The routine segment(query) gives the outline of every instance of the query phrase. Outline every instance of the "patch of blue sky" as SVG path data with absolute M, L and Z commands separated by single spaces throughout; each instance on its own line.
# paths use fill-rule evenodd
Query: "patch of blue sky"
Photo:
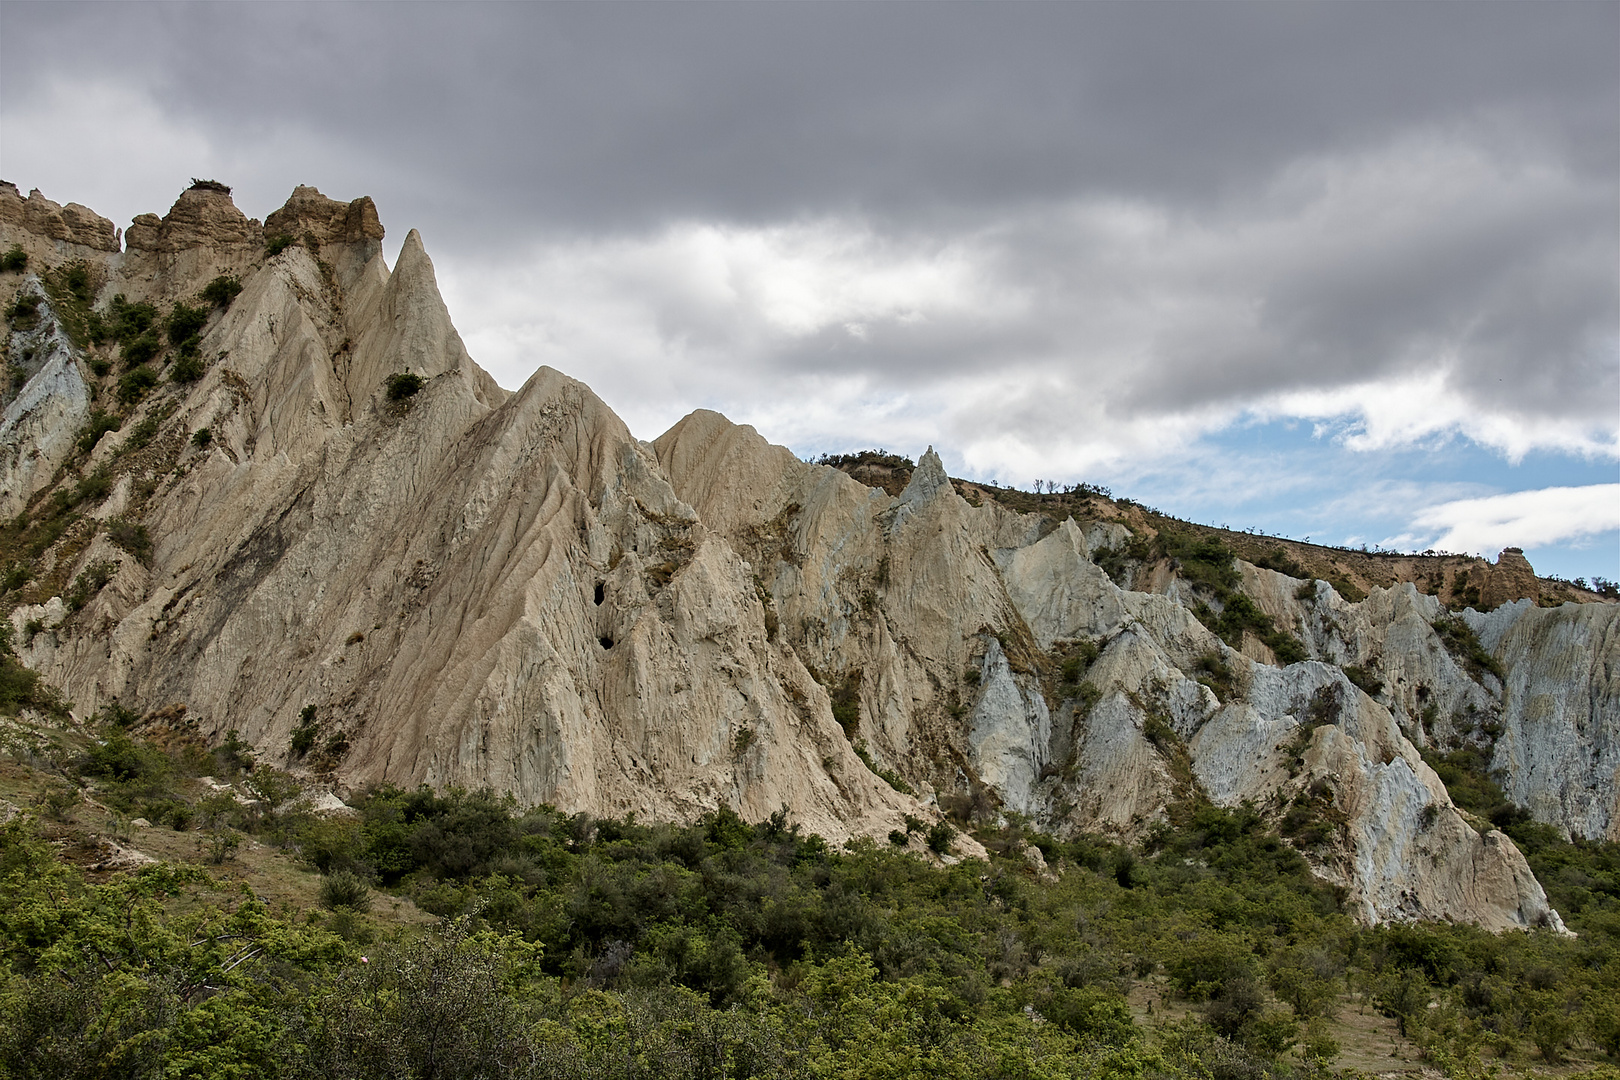
M 1233 426 L 1204 438 L 1174 459 L 1118 469 L 1086 480 L 1107 484 L 1116 492 L 1182 519 L 1333 545 L 1419 551 L 1431 547 L 1447 531 L 1433 521 L 1438 508 L 1463 500 L 1556 488 L 1592 488 L 1592 500 L 1612 501 L 1620 479 L 1620 462 L 1538 451 L 1515 463 L 1463 437 L 1437 440 L 1427 445 L 1369 451 L 1351 451 L 1340 442 L 1341 433 L 1307 422 L 1281 420 Z M 1539 572 L 1568 578 L 1600 576 L 1620 580 L 1620 529 L 1610 528 L 1539 542 L 1506 540 L 1522 547 Z M 1620 521 L 1620 506 L 1598 514 Z M 1479 552 L 1493 558 L 1496 550 Z

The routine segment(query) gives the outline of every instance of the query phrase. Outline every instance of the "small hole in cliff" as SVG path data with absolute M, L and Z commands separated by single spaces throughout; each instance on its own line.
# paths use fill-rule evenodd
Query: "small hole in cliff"
M 605 596 L 605 583 L 600 582 L 595 585 L 594 602 L 598 607 L 604 602 Z
M 612 637 L 602 636 L 599 640 L 601 646 L 605 649 L 611 649 L 614 644 Z

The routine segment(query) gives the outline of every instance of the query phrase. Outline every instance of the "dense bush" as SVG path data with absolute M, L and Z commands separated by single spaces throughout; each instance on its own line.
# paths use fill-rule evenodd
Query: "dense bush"
M 124 344 L 153 330 L 158 320 L 157 308 L 147 302 L 129 303 L 123 294 L 116 294 L 110 302 L 103 324 L 112 339 Z
M 242 290 L 243 286 L 236 277 L 228 275 L 220 275 L 208 283 L 200 292 L 199 297 L 212 307 L 227 307 Z
M 0 256 L 0 271 L 11 273 L 20 273 L 26 270 L 29 257 L 23 250 L 19 244 L 13 244 L 10 249 Z
M 167 322 L 167 336 L 171 344 L 179 345 L 187 339 L 198 335 L 206 323 L 209 313 L 207 309 L 189 306 L 176 301 Z
M 316 917 L 276 919 L 245 891 L 211 888 L 195 871 L 158 868 L 97 885 L 84 882 L 16 824 L 0 827 L 0 1000 L 0 1074 L 340 1076 L 478 1075 L 497 1066 L 500 1076 L 860 1076 L 1181 1078 L 1323 1076 L 1309 1061 L 1335 1052 L 1321 1020 L 1346 1004 L 1346 989 L 1390 1016 L 1442 1072 L 1486 1045 L 1511 1069 L 1620 1044 L 1620 1014 L 1610 990 L 1620 937 L 1620 846 L 1569 844 L 1519 824 L 1514 833 L 1580 938 L 1533 932 L 1495 936 L 1465 925 L 1427 924 L 1362 928 L 1258 811 L 1184 800 L 1134 848 L 1087 836 L 1063 843 L 1015 819 L 976 834 L 991 856 L 948 865 L 862 840 L 838 849 L 793 827 L 785 811 L 753 825 L 723 808 L 689 825 L 648 824 L 519 807 L 495 793 L 382 787 L 356 799 L 357 818 L 294 817 L 276 825 L 324 875 L 325 925 L 368 941 L 363 905 L 378 886 L 404 893 L 446 920 L 438 932 L 360 947 L 324 931 Z M 225 768 L 215 757 L 176 744 L 163 751 L 110 724 L 77 766 L 104 804 L 173 824 L 262 828 L 220 800 L 192 805 L 172 793 L 177 771 Z M 1176 1021 L 1134 1015 L 1126 996 L 1140 980 L 1181 1000 Z M 260 766 L 267 802 L 285 802 L 284 776 Z M 1057 875 L 1038 879 L 1022 854 L 1033 843 Z
M 141 364 L 121 376 L 118 383 L 118 399 L 126 404 L 133 404 L 140 401 L 150 389 L 159 383 L 159 375 L 148 366 Z
M 179 356 L 171 368 L 170 373 L 170 381 L 183 384 L 198 381 L 206 372 L 206 366 L 194 348 L 189 350 L 183 347 Z M 195 344 L 198 339 L 194 337 L 188 339 L 187 344 Z
M 126 341 L 123 346 L 121 355 L 126 368 L 136 368 L 157 357 L 162 351 L 161 342 L 154 331 L 148 331 Z
M 6 317 L 17 330 L 30 330 L 36 325 L 41 299 L 37 294 L 20 292 L 5 312 Z
M 413 396 L 419 392 L 423 385 L 423 379 L 414 373 L 405 372 L 391 374 L 386 381 L 386 388 L 387 398 L 392 401 L 400 401 Z

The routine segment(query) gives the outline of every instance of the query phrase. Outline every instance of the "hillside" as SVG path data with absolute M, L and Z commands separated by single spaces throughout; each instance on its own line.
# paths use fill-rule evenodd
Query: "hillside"
M 49 686 L 71 703 L 71 722 L 179 723 L 213 746 L 237 740 L 262 762 L 353 796 L 379 784 L 509 791 L 519 806 L 686 823 L 725 809 L 755 823 L 773 815 L 829 840 L 918 834 L 904 823 L 1026 821 L 1047 835 L 1139 844 L 1195 807 L 1254 808 L 1363 923 L 1438 918 L 1498 929 L 1564 925 L 1507 829 L 1531 817 L 1570 837 L 1614 838 L 1620 748 L 1620 605 L 1538 578 L 1509 551 L 1499 563 L 1337 551 L 1183 524 L 1099 492 L 1030 495 L 952 481 L 931 451 L 915 463 L 808 463 L 716 413 L 694 412 L 651 443 L 639 440 L 585 384 L 546 367 L 513 393 L 499 388 L 463 348 L 415 231 L 391 268 L 381 255 L 382 223 L 369 198 L 337 203 L 304 186 L 262 223 L 244 216 L 221 183 L 197 181 L 164 217 L 138 216 L 122 236 L 91 212 L 0 186 L 9 383 L 0 430 L 0 560 L 19 687 L 15 700 L 49 712 Z M 961 831 L 947 854 L 979 855 L 979 842 Z
M 1282 537 L 1220 528 L 1177 519 L 1099 488 L 1081 484 L 1066 489 L 1032 492 L 951 478 L 959 495 L 972 504 L 990 500 L 1018 513 L 1041 515 L 1054 524 L 1067 518 L 1119 522 L 1148 546 L 1161 531 L 1198 540 L 1215 539 L 1244 561 L 1297 578 L 1327 580 L 1344 598 L 1359 602 L 1372 589 L 1410 583 L 1450 608 L 1489 611 L 1511 601 L 1528 598 L 1546 607 L 1566 603 L 1612 603 L 1620 600 L 1620 590 L 1611 582 L 1580 583 L 1535 575 L 1520 549 L 1507 549 L 1495 564 L 1476 556 L 1441 553 L 1413 554 L 1318 545 Z M 893 496 L 902 492 L 916 466 L 911 460 L 878 449 L 824 457 L 819 460 Z M 1166 560 L 1164 552 L 1140 546 L 1136 561 Z

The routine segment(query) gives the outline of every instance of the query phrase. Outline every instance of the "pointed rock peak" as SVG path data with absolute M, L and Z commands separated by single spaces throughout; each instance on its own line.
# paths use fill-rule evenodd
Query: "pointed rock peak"
M 892 534 L 914 515 L 941 495 L 952 491 L 952 486 L 939 457 L 930 446 L 922 457 L 892 510 L 885 513 L 884 518 L 886 531 Z
M 413 228 L 408 232 L 397 258 L 390 282 L 391 288 L 395 290 L 404 289 L 430 288 L 437 295 L 436 276 L 432 262 L 426 251 L 418 230 Z
M 367 195 L 345 203 L 326 197 L 314 186 L 298 185 L 284 206 L 267 217 L 264 228 L 267 235 L 286 235 L 301 239 L 312 237 L 319 243 L 351 243 L 380 240 L 386 235 L 372 199 Z
M 941 460 L 930 445 L 921 458 L 909 481 L 899 497 L 902 504 L 921 504 L 931 500 L 944 491 L 950 490 L 951 485 Z

